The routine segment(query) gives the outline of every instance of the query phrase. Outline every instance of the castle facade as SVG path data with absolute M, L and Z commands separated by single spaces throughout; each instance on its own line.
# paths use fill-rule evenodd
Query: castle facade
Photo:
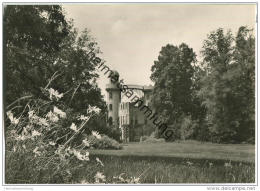
M 148 120 L 144 112 L 140 111 L 140 110 L 134 103 L 134 102 L 127 97 L 126 94 L 122 93 L 115 83 L 110 81 L 106 86 L 107 95 L 106 99 L 108 111 L 108 123 L 117 127 L 121 130 L 121 138 L 123 142 L 130 142 L 139 141 L 141 136 L 147 135 L 148 137 L 152 133 L 153 129 L 152 128 L 152 121 Z M 125 86 L 127 86 L 127 90 L 131 90 L 139 99 L 142 99 L 145 106 L 151 106 L 151 98 L 152 94 L 153 86 L 148 86 L 132 85 L 130 84 Z

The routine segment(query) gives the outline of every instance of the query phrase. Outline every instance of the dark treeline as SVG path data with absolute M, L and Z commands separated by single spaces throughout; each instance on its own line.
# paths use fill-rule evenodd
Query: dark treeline
M 235 36 L 229 31 L 225 33 L 223 29 L 220 28 L 210 33 L 204 43 L 201 51 L 202 61 L 197 61 L 195 51 L 184 43 L 178 46 L 168 44 L 162 48 L 157 59 L 152 67 L 151 79 L 155 84 L 153 95 L 153 105 L 157 112 L 161 113 L 163 118 L 174 131 L 174 135 L 172 140 L 181 139 L 194 139 L 202 141 L 209 141 L 221 143 L 238 143 L 247 142 L 254 143 L 255 131 L 255 39 L 252 31 L 246 27 L 241 26 Z

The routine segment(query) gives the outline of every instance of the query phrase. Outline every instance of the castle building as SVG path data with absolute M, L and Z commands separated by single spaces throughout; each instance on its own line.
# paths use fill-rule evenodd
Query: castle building
M 117 127 L 121 130 L 121 138 L 123 142 L 128 142 L 139 141 L 141 136 L 147 135 L 148 137 L 152 133 L 153 129 L 152 128 L 152 122 L 146 117 L 144 112 L 137 107 L 132 100 L 127 97 L 126 94 L 120 91 L 116 84 L 110 81 L 106 86 L 107 96 L 106 101 L 107 99 L 108 117 L 108 123 Z M 151 98 L 152 94 L 153 86 L 149 86 L 131 85 L 123 84 L 127 86 L 127 90 L 131 89 L 134 94 L 139 97 L 137 98 L 142 99 L 145 106 L 151 106 Z

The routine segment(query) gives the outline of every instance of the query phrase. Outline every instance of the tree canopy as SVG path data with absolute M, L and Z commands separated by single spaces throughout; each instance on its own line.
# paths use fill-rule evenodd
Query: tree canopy
M 196 54 L 185 43 L 179 46 L 167 45 L 161 49 L 158 58 L 152 67 L 152 71 L 151 78 L 155 85 L 153 93 L 153 104 L 157 112 L 160 112 L 166 122 L 175 129 L 175 135 L 178 139 L 187 137 L 216 142 L 229 142 L 233 143 L 246 141 L 253 142 L 254 138 L 255 112 L 254 114 L 255 97 L 254 84 L 255 78 L 255 39 L 251 30 L 243 26 L 238 29 L 236 37 L 229 31 L 225 32 L 222 28 L 217 29 L 209 34 L 207 39 L 204 41 L 201 53 L 202 57 L 202 62 L 196 62 Z
M 25 95 L 42 96 L 41 88 L 43 88 L 51 81 L 50 87 L 65 94 L 60 101 L 66 103 L 76 111 L 84 112 L 88 107 L 88 105 L 95 105 L 104 109 L 105 106 L 101 92 L 96 83 L 96 79 L 98 75 L 95 70 L 95 66 L 88 57 L 88 52 L 92 51 L 98 54 L 100 52 L 95 41 L 94 41 L 87 29 L 79 35 L 72 22 L 66 19 L 62 8 L 57 5 L 18 5 L 7 5 L 4 10 L 4 51 L 5 87 L 5 103 L 8 105 L 17 99 Z

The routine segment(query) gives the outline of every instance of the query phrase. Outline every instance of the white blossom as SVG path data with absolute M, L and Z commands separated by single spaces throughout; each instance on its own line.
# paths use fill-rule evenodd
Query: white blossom
M 229 163 L 225 163 L 224 166 L 224 167 L 229 168 L 229 167 L 232 168 L 231 160 Z
M 83 180 L 79 183 L 82 184 L 89 184 L 89 182 L 85 180 Z
M 70 127 L 70 129 L 71 129 L 76 132 L 78 131 L 77 127 L 73 122 Z
M 28 112 L 29 118 L 32 118 L 34 114 L 34 111 L 33 110 Z
M 101 135 L 96 131 L 92 131 L 92 135 L 98 139 L 101 139 Z
M 48 127 L 49 125 L 46 119 L 44 118 L 38 118 L 38 121 L 39 125 Z
M 38 151 L 38 147 L 36 147 L 33 151 L 34 154 L 35 152 L 35 156 L 39 156 L 40 155 L 40 151 Z
M 55 106 L 54 107 L 54 111 L 53 112 L 58 115 L 58 116 L 62 118 L 66 118 L 66 113 L 59 109 Z
M 105 166 L 104 165 L 101 160 L 97 157 L 96 156 L 96 160 L 101 166 Z
M 87 111 L 88 113 L 92 113 L 93 112 L 97 114 L 101 111 L 101 109 L 95 106 L 91 107 L 93 106 L 89 106 L 88 110 Z
M 51 141 L 50 140 L 49 145 L 54 146 L 55 144 L 55 142 Z
M 87 138 L 82 141 L 82 142 L 85 146 L 89 147 L 90 145 L 89 140 L 88 142 Z
M 58 122 L 59 119 L 58 116 L 51 111 L 49 111 L 46 116 L 50 121 L 56 123 L 54 122 Z
M 10 111 L 9 111 L 6 113 L 8 117 L 12 124 L 17 125 L 19 123 L 19 119 L 18 119 L 14 117 L 12 112 Z
M 49 95 L 51 100 L 53 100 L 53 96 L 54 97 L 58 100 L 63 97 L 63 93 L 59 94 L 59 92 L 58 91 L 53 89 L 54 88 L 51 88 L 47 91 L 49 91 Z
M 74 157 L 75 155 L 77 159 L 84 161 L 85 159 L 85 161 L 89 161 L 89 152 L 86 152 L 85 155 L 81 154 L 80 151 L 78 151 L 74 149 L 73 151 Z
M 32 133 L 32 137 L 39 136 L 41 135 L 41 133 L 35 130 L 33 130 Z
M 131 177 L 131 179 L 130 183 L 131 183 L 135 184 L 140 183 L 140 178 L 139 177 L 135 178 L 136 177 Z
M 90 119 L 90 117 L 88 116 L 80 115 L 78 118 L 78 120 L 86 121 Z
M 95 182 L 97 183 L 104 182 L 106 177 L 105 178 L 105 174 L 104 176 L 101 172 L 97 172 L 95 176 Z

